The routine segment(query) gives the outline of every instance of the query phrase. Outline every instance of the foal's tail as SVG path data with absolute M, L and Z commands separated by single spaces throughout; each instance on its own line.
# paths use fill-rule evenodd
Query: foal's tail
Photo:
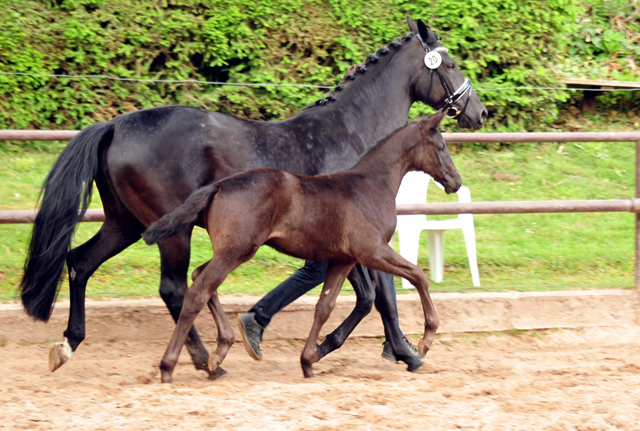
M 86 128 L 73 138 L 59 156 L 45 180 L 40 192 L 41 206 L 35 220 L 24 266 L 24 273 L 19 289 L 25 311 L 36 320 L 48 322 L 60 284 L 67 254 L 71 244 L 71 240 L 77 224 L 85 214 L 90 201 L 93 181 L 98 170 L 100 144 L 109 141 L 113 138 L 114 123 L 106 122 L 93 125 Z
M 154 244 L 170 236 L 192 224 L 197 220 L 199 213 L 205 209 L 209 204 L 218 190 L 220 182 L 218 181 L 203 187 L 193 192 L 183 204 L 171 212 L 165 215 L 159 220 L 149 226 L 142 236 L 146 243 L 150 245 Z

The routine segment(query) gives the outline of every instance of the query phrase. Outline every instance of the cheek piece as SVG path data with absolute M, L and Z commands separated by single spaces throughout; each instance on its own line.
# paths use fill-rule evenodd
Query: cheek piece
M 424 42 L 419 34 L 415 35 L 422 45 L 426 52 L 425 59 L 425 64 L 430 70 L 431 76 L 429 90 L 427 96 L 427 100 L 430 95 L 433 83 L 433 74 L 434 69 L 440 78 L 443 87 L 447 95 L 444 101 L 444 107 L 448 118 L 455 118 L 464 113 L 469 102 L 472 89 L 472 86 L 467 78 L 455 91 L 452 91 L 443 74 L 440 69 L 441 63 L 441 59 L 440 52 L 449 52 L 445 47 L 437 47 L 433 50 Z M 467 93 L 467 100 L 461 110 L 453 105 L 460 100 Z

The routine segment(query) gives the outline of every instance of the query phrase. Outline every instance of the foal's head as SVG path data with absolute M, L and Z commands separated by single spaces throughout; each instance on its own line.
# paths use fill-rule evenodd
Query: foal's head
M 418 123 L 420 134 L 420 140 L 413 155 L 413 165 L 415 169 L 420 170 L 431 176 L 434 180 L 442 185 L 447 193 L 457 192 L 463 182 L 452 160 L 442 135 L 438 129 L 441 122 L 446 115 L 445 110 L 441 110 L 425 118 Z

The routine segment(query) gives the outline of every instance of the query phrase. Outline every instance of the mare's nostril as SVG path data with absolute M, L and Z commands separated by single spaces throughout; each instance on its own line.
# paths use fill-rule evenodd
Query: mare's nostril
M 484 109 L 481 114 L 481 120 L 483 124 L 485 120 L 488 115 L 488 113 L 486 109 Z

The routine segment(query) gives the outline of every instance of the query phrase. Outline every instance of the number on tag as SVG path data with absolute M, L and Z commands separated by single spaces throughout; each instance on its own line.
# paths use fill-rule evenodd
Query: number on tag
M 442 62 L 442 58 L 440 54 L 435 51 L 431 51 L 426 53 L 424 60 L 425 65 L 430 69 L 435 69 L 439 67 L 440 66 Z

